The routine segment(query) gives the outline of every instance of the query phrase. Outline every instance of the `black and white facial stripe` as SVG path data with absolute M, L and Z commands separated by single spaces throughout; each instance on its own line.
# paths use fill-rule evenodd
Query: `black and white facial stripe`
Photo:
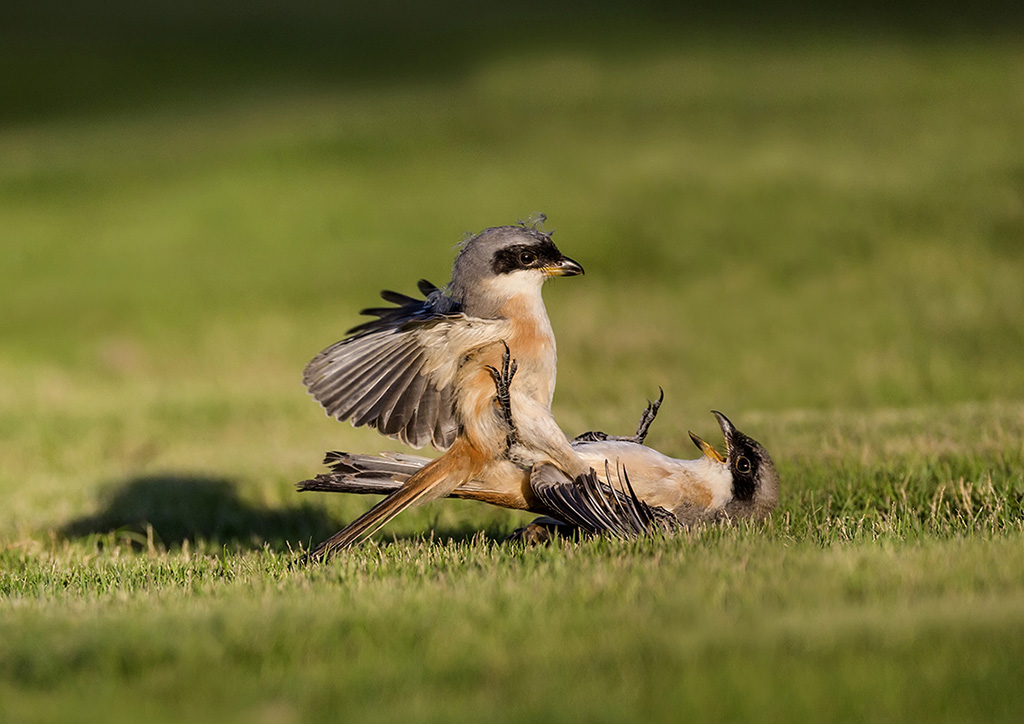
M 771 464 L 767 451 L 756 441 L 736 429 L 722 413 L 713 411 L 720 424 L 725 438 L 727 450 L 727 462 L 733 479 L 732 493 L 736 501 L 751 501 L 757 492 L 761 468 Z
M 733 494 L 735 499 L 744 501 L 753 499 L 756 489 L 761 457 L 759 451 L 751 444 L 751 440 L 740 432 L 730 445 L 728 461 L 733 478 Z
M 498 250 L 494 253 L 491 263 L 492 270 L 495 275 L 506 274 L 521 270 L 536 269 L 555 266 L 563 261 L 564 257 L 553 242 L 546 238 L 534 243 L 512 245 Z

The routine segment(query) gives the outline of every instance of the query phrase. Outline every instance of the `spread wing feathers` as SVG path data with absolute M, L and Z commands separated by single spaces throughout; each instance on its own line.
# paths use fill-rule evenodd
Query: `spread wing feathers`
M 419 322 L 429 321 L 439 316 L 459 316 L 462 312 L 462 308 L 458 301 L 444 294 L 443 290 L 426 280 L 421 279 L 416 285 L 425 298 L 421 300 L 393 291 L 385 290 L 380 293 L 381 298 L 395 305 L 394 307 L 379 307 L 363 309 L 360 313 L 380 318 L 359 325 L 349 330 L 348 335 L 368 334 L 377 331 L 400 328 Z
M 679 522 L 671 512 L 659 507 L 649 505 L 637 497 L 623 468 L 617 470 L 619 489 L 601 482 L 594 470 L 570 480 L 564 472 L 549 464 L 536 466 L 531 475 L 531 486 L 538 499 L 558 518 L 591 533 L 609 535 L 622 539 L 634 538 L 658 530 L 671 530 L 679 527 Z M 611 472 L 606 461 L 606 479 L 612 482 Z
M 298 491 L 343 492 L 365 494 L 389 494 L 400 488 L 403 482 L 429 462 L 428 458 L 398 453 L 383 453 L 379 456 L 352 454 L 341 452 L 327 452 L 324 463 L 331 467 L 331 473 L 317 475 L 314 479 L 306 480 L 296 484 Z
M 482 320 L 464 316 L 459 304 L 429 282 L 421 281 L 418 286 L 427 298 L 420 300 L 391 291 L 383 291 L 380 296 L 397 306 L 368 309 L 362 312 L 378 318 L 350 330 L 350 336 L 320 352 L 306 367 L 303 380 L 311 396 L 323 405 L 329 415 L 343 421 L 348 420 L 355 426 L 370 426 L 417 449 L 429 444 L 443 451 L 451 445 L 458 427 L 455 417 L 453 384 L 459 361 L 471 350 L 499 340 L 502 320 Z

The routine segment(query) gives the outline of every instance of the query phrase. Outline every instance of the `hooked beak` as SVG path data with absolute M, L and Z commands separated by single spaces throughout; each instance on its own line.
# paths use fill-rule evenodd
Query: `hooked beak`
M 579 263 L 567 257 L 563 257 L 553 264 L 543 267 L 543 271 L 546 276 L 574 276 L 584 274 L 584 269 Z
M 718 411 L 712 410 L 712 413 L 717 419 L 725 439 L 727 455 L 731 448 L 733 439 L 737 432 L 735 427 L 725 415 Z

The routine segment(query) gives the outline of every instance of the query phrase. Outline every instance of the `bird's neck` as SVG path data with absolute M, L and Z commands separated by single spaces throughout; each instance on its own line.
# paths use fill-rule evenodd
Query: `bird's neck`
M 529 395 L 543 401 L 549 406 L 553 395 L 557 371 L 557 354 L 554 334 L 540 294 L 531 295 L 523 294 L 510 298 L 500 310 L 500 315 L 510 321 L 510 336 L 505 341 L 509 346 L 511 354 L 517 361 L 521 375 L 520 387 L 530 386 Z

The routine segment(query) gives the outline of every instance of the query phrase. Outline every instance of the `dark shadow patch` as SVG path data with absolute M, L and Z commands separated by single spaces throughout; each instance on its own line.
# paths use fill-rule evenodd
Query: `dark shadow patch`
M 747 45 L 754 38 L 817 38 L 898 37 L 947 39 L 1005 37 L 1015 41 L 1024 11 L 1024 4 L 1007 0 L 986 0 L 945 5 L 924 0 L 891 2 L 833 3 L 797 0 L 770 3 L 742 0 L 719 3 L 594 1 L 580 14 L 580 3 L 570 0 L 530 0 L 513 4 L 444 0 L 432 3 L 399 3 L 378 1 L 267 3 L 224 0 L 220 3 L 101 0 L 83 4 L 40 0 L 8 4 L 0 28 L 0 98 L 0 120 L 21 122 L 89 112 L 138 114 L 139 109 L 183 102 L 204 104 L 247 89 L 270 96 L 295 89 L 379 88 L 392 82 L 407 84 L 467 74 L 483 61 L 552 46 L 609 57 L 711 38 L 735 37 Z
M 298 549 L 328 537 L 342 525 L 316 506 L 305 502 L 293 507 L 274 509 L 256 506 L 238 497 L 237 484 L 228 479 L 186 474 L 169 473 L 136 477 L 110 487 L 104 497 L 104 507 L 96 514 L 69 521 L 57 531 L 63 539 L 96 538 L 99 545 L 107 541 L 143 549 L 151 544 L 168 548 L 180 547 L 185 541 L 239 549 L 258 549 L 267 546 L 274 550 Z

